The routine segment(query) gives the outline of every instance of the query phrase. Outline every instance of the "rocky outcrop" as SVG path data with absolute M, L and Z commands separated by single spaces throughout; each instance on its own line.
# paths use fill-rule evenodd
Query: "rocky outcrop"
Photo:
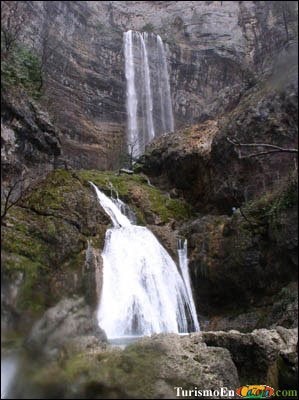
M 144 338 L 120 351 L 119 349 L 108 348 L 104 349 L 100 347 L 81 353 L 69 355 L 63 361 L 64 365 L 63 370 L 58 363 L 46 366 L 34 371 L 21 397 L 30 395 L 30 390 L 36 390 L 42 399 L 47 394 L 54 398 L 82 397 L 87 398 L 103 397 L 108 398 L 177 398 L 175 387 L 192 388 L 196 387 L 200 389 L 213 390 L 219 387 L 236 388 L 239 384 L 237 371 L 228 351 L 224 348 L 214 347 L 207 347 L 199 336 L 189 337 L 180 337 L 176 335 L 166 334 Z
M 280 387 L 285 373 L 284 369 L 288 369 L 292 377 L 288 383 L 288 387 L 293 384 L 296 388 L 296 370 L 298 370 L 298 360 L 296 352 L 298 340 L 298 333 L 296 329 L 286 329 L 278 326 L 275 330 L 268 330 L 264 329 L 256 330 L 248 334 L 242 334 L 237 331 L 223 332 L 202 332 L 203 341 L 209 346 L 218 346 L 228 349 L 237 368 L 241 382 L 245 384 L 247 382 L 267 382 L 268 385 L 275 388 Z M 290 358 L 294 357 L 292 362 L 287 366 L 287 358 Z M 286 361 L 283 366 L 284 356 Z
M 249 334 L 243 334 L 237 331 L 223 332 L 205 332 L 182 336 L 171 334 L 161 334 L 143 338 L 121 350 L 109 346 L 105 347 L 92 345 L 83 352 L 78 349 L 63 353 L 59 362 L 41 365 L 37 368 L 26 369 L 19 377 L 15 392 L 25 398 L 33 393 L 38 393 L 41 399 L 49 395 L 53 398 L 65 398 L 76 397 L 93 398 L 97 397 L 114 398 L 184 398 L 183 393 L 179 390 L 211 390 L 209 398 L 220 397 L 212 392 L 222 387 L 234 391 L 242 384 L 253 382 L 265 382 L 276 389 L 296 387 L 296 370 L 298 363 L 296 356 L 297 335 L 295 330 L 279 327 L 275 330 L 257 330 Z M 28 378 L 23 392 L 18 391 L 25 374 Z M 192 392 L 189 397 L 198 397 Z M 227 398 L 234 398 L 233 392 Z
M 209 172 L 209 163 L 212 141 L 219 131 L 216 121 L 207 121 L 204 123 L 189 127 L 170 135 L 164 135 L 149 146 L 147 151 L 138 161 L 138 165 L 134 167 L 137 171 L 141 171 L 148 175 L 154 184 L 164 189 L 169 191 L 171 196 L 176 197 L 182 196 L 191 203 L 197 205 L 198 201 L 207 203 L 208 189 L 210 185 Z
M 232 308 L 224 311 L 214 310 L 213 314 L 208 321 L 203 320 L 202 329 L 216 331 L 220 330 L 224 331 L 235 330 L 239 330 L 243 332 L 249 332 L 258 328 L 274 328 L 277 326 L 281 326 L 289 328 L 296 328 L 298 324 L 298 286 L 296 282 L 291 282 L 290 284 L 284 287 L 276 294 L 272 296 L 266 296 L 258 301 L 258 304 L 245 307 L 238 307 L 238 305 L 232 305 Z
M 261 157 L 247 157 L 266 150 L 262 147 L 244 147 L 234 146 L 228 139 L 237 143 L 261 143 L 272 144 L 286 148 L 297 148 L 297 106 L 298 91 L 296 79 L 296 61 L 292 60 L 289 65 L 285 66 L 283 78 L 279 78 L 282 70 L 274 71 L 270 78 L 258 84 L 244 95 L 236 108 L 222 118 L 186 128 L 174 134 L 166 135 L 152 143 L 139 161 L 139 170 L 147 174 L 154 183 L 161 187 L 184 197 L 200 211 L 214 213 L 231 213 L 232 207 L 237 207 L 244 202 L 262 194 L 283 180 L 293 168 L 296 163 L 297 154 L 285 153 L 268 154 Z
M 42 355 L 50 359 L 57 358 L 59 351 L 64 344 L 75 338 L 78 342 L 80 337 L 88 336 L 89 340 L 92 335 L 99 342 L 106 342 L 107 340 L 105 333 L 99 326 L 95 315 L 91 308 L 85 302 L 83 298 L 77 298 L 71 299 L 67 298 L 62 300 L 56 305 L 47 310 L 40 320 L 35 323 L 25 343 L 26 348 L 33 354 L 38 355 Z

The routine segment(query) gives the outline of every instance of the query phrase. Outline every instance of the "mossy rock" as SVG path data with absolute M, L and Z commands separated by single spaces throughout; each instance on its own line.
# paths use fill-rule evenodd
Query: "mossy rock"
M 30 368 L 26 371 L 26 380 L 30 381 L 29 390 L 37 391 L 43 399 L 51 393 L 52 398 L 71 398 L 74 396 L 81 398 L 153 398 L 155 383 L 158 379 L 157 375 L 162 354 L 156 350 L 150 349 L 136 348 L 133 346 L 122 351 L 110 348 L 106 351 L 100 351 L 86 352 L 74 354 L 67 358 L 62 357 L 59 361 L 42 366 L 32 363 Z
M 144 225 L 159 220 L 158 222 L 163 224 L 173 220 L 182 221 L 190 218 L 193 214 L 192 208 L 184 200 L 174 199 L 170 199 L 168 195 L 163 193 L 154 187 L 149 185 L 147 179 L 142 175 L 135 174 L 131 175 L 124 174 L 119 175 L 114 172 L 84 171 L 80 171 L 76 174 L 81 178 L 85 185 L 89 185 L 88 181 L 91 181 L 107 194 L 116 196 L 115 190 L 121 199 L 127 203 L 133 209 L 136 214 L 138 223 Z
M 2 231 L 2 251 L 3 271 L 5 278 L 8 282 L 13 282 L 17 272 L 22 274 L 23 280 L 18 293 L 16 304 L 17 311 L 30 319 L 35 319 L 48 307 L 60 300 L 61 296 L 80 292 L 82 288 L 80 277 L 82 273 L 85 257 L 84 251 L 87 246 L 87 240 L 94 240 L 97 244 L 102 246 L 109 219 L 100 207 L 96 198 L 91 188 L 87 187 L 71 172 L 63 170 L 56 170 L 48 175 L 45 180 L 32 189 L 30 193 L 8 212 Z

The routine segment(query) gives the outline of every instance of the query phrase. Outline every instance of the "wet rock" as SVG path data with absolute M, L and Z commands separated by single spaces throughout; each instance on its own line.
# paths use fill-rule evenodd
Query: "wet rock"
M 101 293 L 103 281 L 103 260 L 101 254 L 101 250 L 93 247 L 89 241 L 87 246 L 84 267 L 83 275 L 84 283 L 84 289 L 85 299 L 88 304 L 95 309 L 98 305 Z

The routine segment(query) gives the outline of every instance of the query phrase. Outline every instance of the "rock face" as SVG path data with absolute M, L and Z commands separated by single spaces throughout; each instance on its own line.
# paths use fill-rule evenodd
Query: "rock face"
M 275 193 L 268 194 L 244 206 L 231 216 L 205 215 L 182 227 L 180 231 L 181 235 L 188 238 L 189 264 L 197 306 L 198 312 L 211 317 L 210 324 L 203 329 L 235 329 L 247 331 L 260 327 L 270 327 L 278 324 L 288 327 L 295 327 L 297 323 L 297 314 L 298 310 L 296 290 L 297 286 L 297 256 L 298 236 L 297 225 L 292 222 L 297 214 L 297 183 L 290 181 Z
M 2 133 L 1 138 L 1 152 L 3 185 L 10 184 L 19 179 L 24 178 L 24 185 L 32 184 L 32 180 L 37 180 L 56 167 L 58 159 L 61 154 L 60 131 L 49 121 L 49 115 L 42 110 L 33 100 L 28 97 L 24 91 L 4 89 L 1 94 L 1 129 Z
M 62 133 L 61 142 L 65 160 L 75 168 L 92 168 L 111 169 L 119 164 L 125 150 L 123 143 L 126 126 L 124 62 L 123 47 L 123 32 L 130 29 L 153 32 L 160 35 L 168 45 L 169 71 L 176 127 L 180 127 L 188 123 L 196 123 L 232 109 L 237 104 L 243 91 L 255 82 L 255 76 L 267 71 L 286 40 L 290 42 L 294 36 L 293 22 L 289 16 L 287 33 L 284 24 L 282 11 L 275 6 L 275 2 L 204 2 L 190 1 L 182 3 L 173 1 L 165 2 L 93 2 L 41 2 L 25 2 L 23 13 L 26 17 L 26 25 L 22 32 L 22 40 L 43 56 L 43 94 L 40 100 Z
M 106 342 L 107 338 L 103 330 L 99 328 L 96 318 L 93 311 L 85 302 L 83 298 L 75 299 L 63 299 L 55 306 L 47 310 L 41 319 L 34 324 L 30 334 L 25 343 L 26 347 L 35 355 L 42 354 L 47 357 L 52 358 L 56 358 L 60 348 L 66 343 L 75 338 L 88 336 L 90 341 L 90 336 L 94 336 L 99 342 Z

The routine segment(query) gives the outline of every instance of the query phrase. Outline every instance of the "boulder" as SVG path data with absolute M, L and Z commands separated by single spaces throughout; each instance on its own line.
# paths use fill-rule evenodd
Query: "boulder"
M 56 305 L 45 312 L 41 319 L 35 323 L 28 337 L 25 341 L 25 345 L 28 350 L 36 354 L 44 355 L 50 358 L 55 358 L 58 354 L 61 347 L 71 339 L 77 338 L 78 343 L 80 337 L 89 336 L 93 336 L 98 339 L 98 344 L 107 341 L 105 332 L 100 328 L 92 310 L 85 302 L 83 298 L 65 298 Z
M 209 346 L 218 346 L 228 349 L 237 368 L 241 382 L 250 384 L 255 382 L 266 383 L 270 386 L 275 387 L 280 387 L 278 382 L 283 382 L 283 378 L 289 381 L 295 381 L 296 373 L 298 366 L 296 363 L 296 349 L 298 338 L 298 329 L 288 329 L 280 327 L 271 330 L 263 329 L 255 330 L 250 333 L 241 333 L 237 331 L 221 332 L 202 332 L 201 336 L 204 342 Z M 287 364 L 291 365 L 286 369 Z M 283 372 L 288 376 L 284 377 Z

